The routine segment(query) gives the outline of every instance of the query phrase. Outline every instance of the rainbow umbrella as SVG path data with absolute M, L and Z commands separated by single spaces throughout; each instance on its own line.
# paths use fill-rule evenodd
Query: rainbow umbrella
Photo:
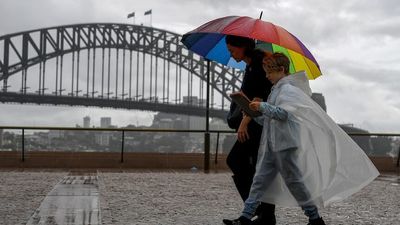
M 281 52 L 288 56 L 291 61 L 290 73 L 305 70 L 309 79 L 314 79 L 321 75 L 321 71 L 317 62 L 311 53 L 300 40 L 280 26 L 275 25 L 269 22 L 263 21 L 260 19 L 255 19 L 248 17 L 229 16 L 213 20 L 183 35 L 181 42 L 190 50 L 210 60 L 218 62 L 225 65 L 243 70 L 245 69 L 245 62 L 237 63 L 230 55 L 225 43 L 225 35 L 232 35 L 245 37 L 257 40 L 257 48 L 263 49 L 272 53 L 277 52 Z

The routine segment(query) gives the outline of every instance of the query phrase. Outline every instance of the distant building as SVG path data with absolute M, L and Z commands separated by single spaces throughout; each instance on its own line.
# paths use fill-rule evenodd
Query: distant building
M 194 130 L 205 129 L 205 121 L 206 123 L 205 117 L 195 116 L 183 115 L 182 118 L 182 122 L 183 120 L 186 125 L 186 129 Z
M 375 137 L 371 137 L 371 141 L 373 148 L 373 152 L 372 150 L 371 155 L 378 156 L 388 156 L 395 157 L 398 155 L 396 154 L 395 154 L 398 149 L 397 145 L 395 143 L 393 138 L 384 136 L 373 136 Z
M 370 136 L 352 135 L 349 136 L 363 149 L 365 153 L 369 155 L 372 154 L 373 150 L 373 147 Z M 369 132 L 365 130 L 356 127 L 355 128 L 353 124 L 337 124 L 347 133 L 353 133 L 368 134 Z
M 108 146 L 110 145 L 110 141 L 112 134 L 110 132 L 106 131 L 104 132 L 102 132 L 95 135 L 95 143 L 101 146 Z
M 90 118 L 91 117 L 87 116 L 83 118 L 83 127 L 85 128 L 89 128 L 90 126 Z
M 108 146 L 110 145 L 110 141 L 112 136 L 112 132 L 104 131 L 95 135 L 95 143 L 100 145 L 101 146 Z M 100 127 L 103 128 L 113 128 L 113 126 L 111 124 L 111 117 L 101 117 L 100 120 Z
M 171 114 L 160 112 L 155 115 L 154 114 L 153 123 L 151 127 L 155 128 L 166 129 L 174 129 L 175 127 L 175 121 L 179 119 L 178 118 L 179 116 L 175 114 Z
M 198 100 L 198 103 L 200 107 L 206 107 L 206 99 L 202 99 L 202 98 Z
M 312 98 L 326 113 L 327 111 L 327 109 L 324 97 L 322 94 L 323 93 L 312 93 L 311 99 Z
M 100 127 L 103 128 L 110 128 L 111 126 L 111 117 L 101 117 L 100 120 Z
M 35 132 L 31 135 L 26 136 L 27 141 L 28 140 L 32 140 L 37 143 L 41 145 L 42 145 L 43 148 L 47 148 L 44 146 L 48 146 L 50 143 L 49 137 L 48 134 L 50 133 L 46 132 Z
M 188 129 L 188 122 L 187 117 L 189 116 L 184 115 L 172 114 L 160 112 L 154 116 L 153 123 L 151 127 L 155 128 L 168 129 Z
M 183 104 L 189 105 L 193 105 L 197 106 L 199 104 L 198 97 L 196 96 L 183 96 Z
M 64 138 L 65 136 L 65 131 L 61 130 L 50 130 L 48 133 L 48 137 L 49 139 L 58 138 Z
M 163 118 L 159 120 L 157 124 L 157 128 L 164 129 L 173 129 L 174 127 L 174 123 L 172 119 L 168 118 Z

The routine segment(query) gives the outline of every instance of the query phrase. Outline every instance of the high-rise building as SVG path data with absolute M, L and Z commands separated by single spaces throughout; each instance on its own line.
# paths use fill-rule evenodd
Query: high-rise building
M 110 128 L 111 126 L 111 117 L 101 117 L 100 120 L 100 127 L 103 128 Z
M 327 109 L 324 97 L 322 94 L 323 93 L 312 93 L 311 99 L 312 98 L 326 113 Z
M 111 136 L 112 134 L 110 132 L 106 131 L 104 132 L 102 132 L 95 135 L 95 142 L 101 146 L 108 146 L 110 143 Z
M 90 126 L 90 118 L 91 117 L 87 116 L 83 118 L 83 127 L 85 128 L 89 128 Z

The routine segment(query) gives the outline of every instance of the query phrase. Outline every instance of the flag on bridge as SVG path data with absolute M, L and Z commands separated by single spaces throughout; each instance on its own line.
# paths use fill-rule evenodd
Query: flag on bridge
M 147 11 L 145 11 L 144 15 L 148 15 L 152 14 L 152 9 L 151 9 Z
M 135 12 L 133 12 L 129 14 L 128 13 L 127 18 L 135 17 Z

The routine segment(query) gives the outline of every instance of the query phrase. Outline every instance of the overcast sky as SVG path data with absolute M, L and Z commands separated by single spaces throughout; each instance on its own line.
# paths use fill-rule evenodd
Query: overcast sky
M 132 23 L 132 19 L 126 19 L 127 13 L 136 12 L 135 23 L 149 25 L 151 17 L 142 15 L 147 10 L 152 9 L 152 26 L 182 34 L 191 30 L 212 19 L 230 15 L 242 15 L 257 17 L 264 10 L 263 19 L 283 27 L 296 36 L 305 44 L 319 62 L 323 75 L 311 83 L 313 91 L 322 93 L 325 97 L 328 113 L 337 123 L 351 123 L 358 127 L 374 132 L 400 132 L 400 4 L 395 0 L 270 0 L 229 0 L 149 0 L 143 1 L 133 0 L 0 0 L 0 35 L 44 27 L 78 23 L 99 22 Z M 84 116 L 89 115 L 97 126 L 100 116 L 113 116 L 113 124 L 120 126 L 128 124 L 150 124 L 153 113 L 122 110 L 108 110 L 92 108 L 40 107 L 0 104 L 0 125 L 54 125 L 71 126 L 77 123 L 81 124 Z

